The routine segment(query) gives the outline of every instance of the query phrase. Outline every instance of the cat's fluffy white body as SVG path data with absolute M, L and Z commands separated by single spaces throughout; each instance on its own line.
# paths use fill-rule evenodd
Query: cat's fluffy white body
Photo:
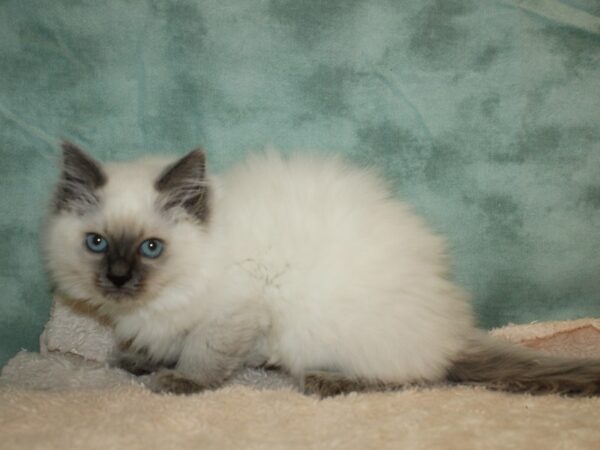
M 287 158 L 274 151 L 255 154 L 220 177 L 206 177 L 204 153 L 196 149 L 179 160 L 149 159 L 125 163 L 100 164 L 69 142 L 63 144 L 63 172 L 58 183 L 44 237 L 47 265 L 57 290 L 66 297 L 90 303 L 112 320 L 121 349 L 115 362 L 134 373 L 153 373 L 147 386 L 158 392 L 188 393 L 218 386 L 244 365 L 279 364 L 298 378 L 306 391 L 324 396 L 357 390 L 397 387 L 412 382 L 454 381 L 476 383 L 514 391 L 594 395 L 600 393 L 600 361 L 547 357 L 491 340 L 473 326 L 472 311 L 466 295 L 448 279 L 448 264 L 443 241 L 400 201 L 377 173 L 345 164 L 340 158 L 300 153 Z
M 464 347 L 464 340 L 471 327 L 471 315 L 462 292 L 447 280 L 447 262 L 442 240 L 430 232 L 423 222 L 393 196 L 385 184 L 370 172 L 348 167 L 340 160 L 297 155 L 286 161 L 273 151 L 250 159 L 223 177 L 221 194 L 214 212 L 214 237 L 219 248 L 227 248 L 226 253 L 238 272 L 245 272 L 253 286 L 258 304 L 263 304 L 270 323 L 266 336 L 268 355 L 272 363 L 279 363 L 296 373 L 318 369 L 340 370 L 349 375 L 375 379 L 397 381 L 433 380 L 443 377 L 451 359 Z
M 193 334 L 211 326 L 247 327 L 252 344 L 247 361 L 280 364 L 297 376 L 312 370 L 337 370 L 347 375 L 400 383 L 441 379 L 473 331 L 471 310 L 463 292 L 447 279 L 448 266 L 443 242 L 408 207 L 396 199 L 382 180 L 367 170 L 350 167 L 338 159 L 299 154 L 286 159 L 272 150 L 252 157 L 220 177 L 211 178 L 213 206 L 207 227 L 183 221 L 168 225 L 156 209 L 157 195 L 151 184 L 165 164 L 162 159 L 104 166 L 109 180 L 100 192 L 102 208 L 82 224 L 68 216 L 55 219 L 49 226 L 49 257 L 54 259 L 55 277 L 73 276 L 78 259 L 51 245 L 59 245 L 65 235 L 80 236 L 83 230 L 101 230 L 114 224 L 143 229 L 146 235 L 167 235 L 166 264 L 148 294 L 153 297 L 133 304 L 98 302 L 102 311 L 114 319 L 117 337 L 123 341 L 131 340 L 157 359 L 176 358 L 185 346 L 188 353 L 206 342 L 193 343 Z M 94 301 L 94 291 L 83 284 L 73 283 L 69 295 Z

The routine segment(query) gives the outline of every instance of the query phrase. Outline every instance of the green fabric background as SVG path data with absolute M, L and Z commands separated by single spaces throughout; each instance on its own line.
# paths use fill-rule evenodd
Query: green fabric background
M 180 153 L 200 145 L 208 149 L 212 170 L 221 171 L 249 151 L 271 144 L 287 149 L 333 149 L 357 162 L 374 165 L 386 173 L 403 196 L 440 231 L 448 235 L 458 281 L 472 292 L 481 326 L 490 327 L 506 323 L 600 315 L 600 3 L 596 0 L 343 0 L 87 1 L 61 0 L 47 1 L 5 0 L 0 3 L 0 256 L 0 364 L 22 347 L 33 349 L 47 316 L 51 298 L 38 250 L 38 232 L 52 184 L 57 175 L 58 140 L 63 137 L 74 140 L 102 159 L 124 159 L 150 152 Z

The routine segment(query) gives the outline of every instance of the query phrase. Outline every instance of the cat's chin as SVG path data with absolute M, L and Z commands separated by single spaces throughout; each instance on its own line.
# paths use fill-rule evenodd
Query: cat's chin
M 102 294 L 102 297 L 105 302 L 134 302 L 140 297 L 134 293 L 126 292 L 120 292 L 106 292 Z
M 105 302 L 117 302 L 115 303 L 134 302 L 139 300 L 144 297 L 145 290 L 140 283 L 134 283 L 120 287 L 118 287 L 101 283 L 97 283 L 96 286 L 97 295 Z
M 65 296 L 71 299 L 78 299 L 76 301 L 87 303 L 96 307 L 115 305 L 133 305 L 142 302 L 144 296 L 139 293 L 123 291 L 113 291 L 107 292 L 101 291 L 103 292 L 96 292 L 91 295 L 72 297 L 74 296 Z

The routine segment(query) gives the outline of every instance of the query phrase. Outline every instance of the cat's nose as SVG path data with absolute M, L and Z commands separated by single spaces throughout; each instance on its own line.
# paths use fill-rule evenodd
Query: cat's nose
M 132 278 L 130 266 L 125 261 L 119 260 L 110 265 L 107 275 L 107 277 L 115 286 L 120 288 Z
M 115 286 L 119 288 L 121 287 L 131 279 L 131 275 L 130 274 L 122 275 L 123 276 L 116 275 L 109 273 L 107 277 Z

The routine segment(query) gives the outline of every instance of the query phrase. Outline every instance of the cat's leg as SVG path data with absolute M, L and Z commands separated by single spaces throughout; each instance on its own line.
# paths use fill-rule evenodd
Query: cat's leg
M 254 347 L 256 332 L 252 327 L 237 329 L 233 327 L 222 326 L 209 329 L 202 329 L 191 331 L 185 339 L 182 352 L 177 363 L 173 369 L 162 369 L 152 375 L 146 385 L 155 392 L 181 394 L 190 394 L 219 387 L 247 362 Z
M 404 386 L 402 384 L 386 383 L 379 381 L 356 378 L 351 378 L 337 372 L 317 371 L 311 371 L 304 375 L 302 381 L 302 389 L 305 394 L 313 395 L 317 395 L 322 398 L 355 392 L 368 392 L 394 390 L 400 389 Z
M 157 371 L 162 368 L 169 366 L 152 360 L 148 356 L 141 352 L 135 352 L 129 351 L 123 352 L 121 351 L 112 356 L 111 365 L 124 370 L 136 376 L 146 375 Z
M 141 349 L 135 350 L 131 348 L 131 343 L 129 340 L 128 342 L 120 343 L 111 356 L 109 360 L 109 366 L 116 367 L 122 369 L 136 376 L 146 375 L 157 371 L 162 368 L 169 367 L 174 367 L 173 362 L 171 364 L 154 360 L 150 357 L 145 349 Z

